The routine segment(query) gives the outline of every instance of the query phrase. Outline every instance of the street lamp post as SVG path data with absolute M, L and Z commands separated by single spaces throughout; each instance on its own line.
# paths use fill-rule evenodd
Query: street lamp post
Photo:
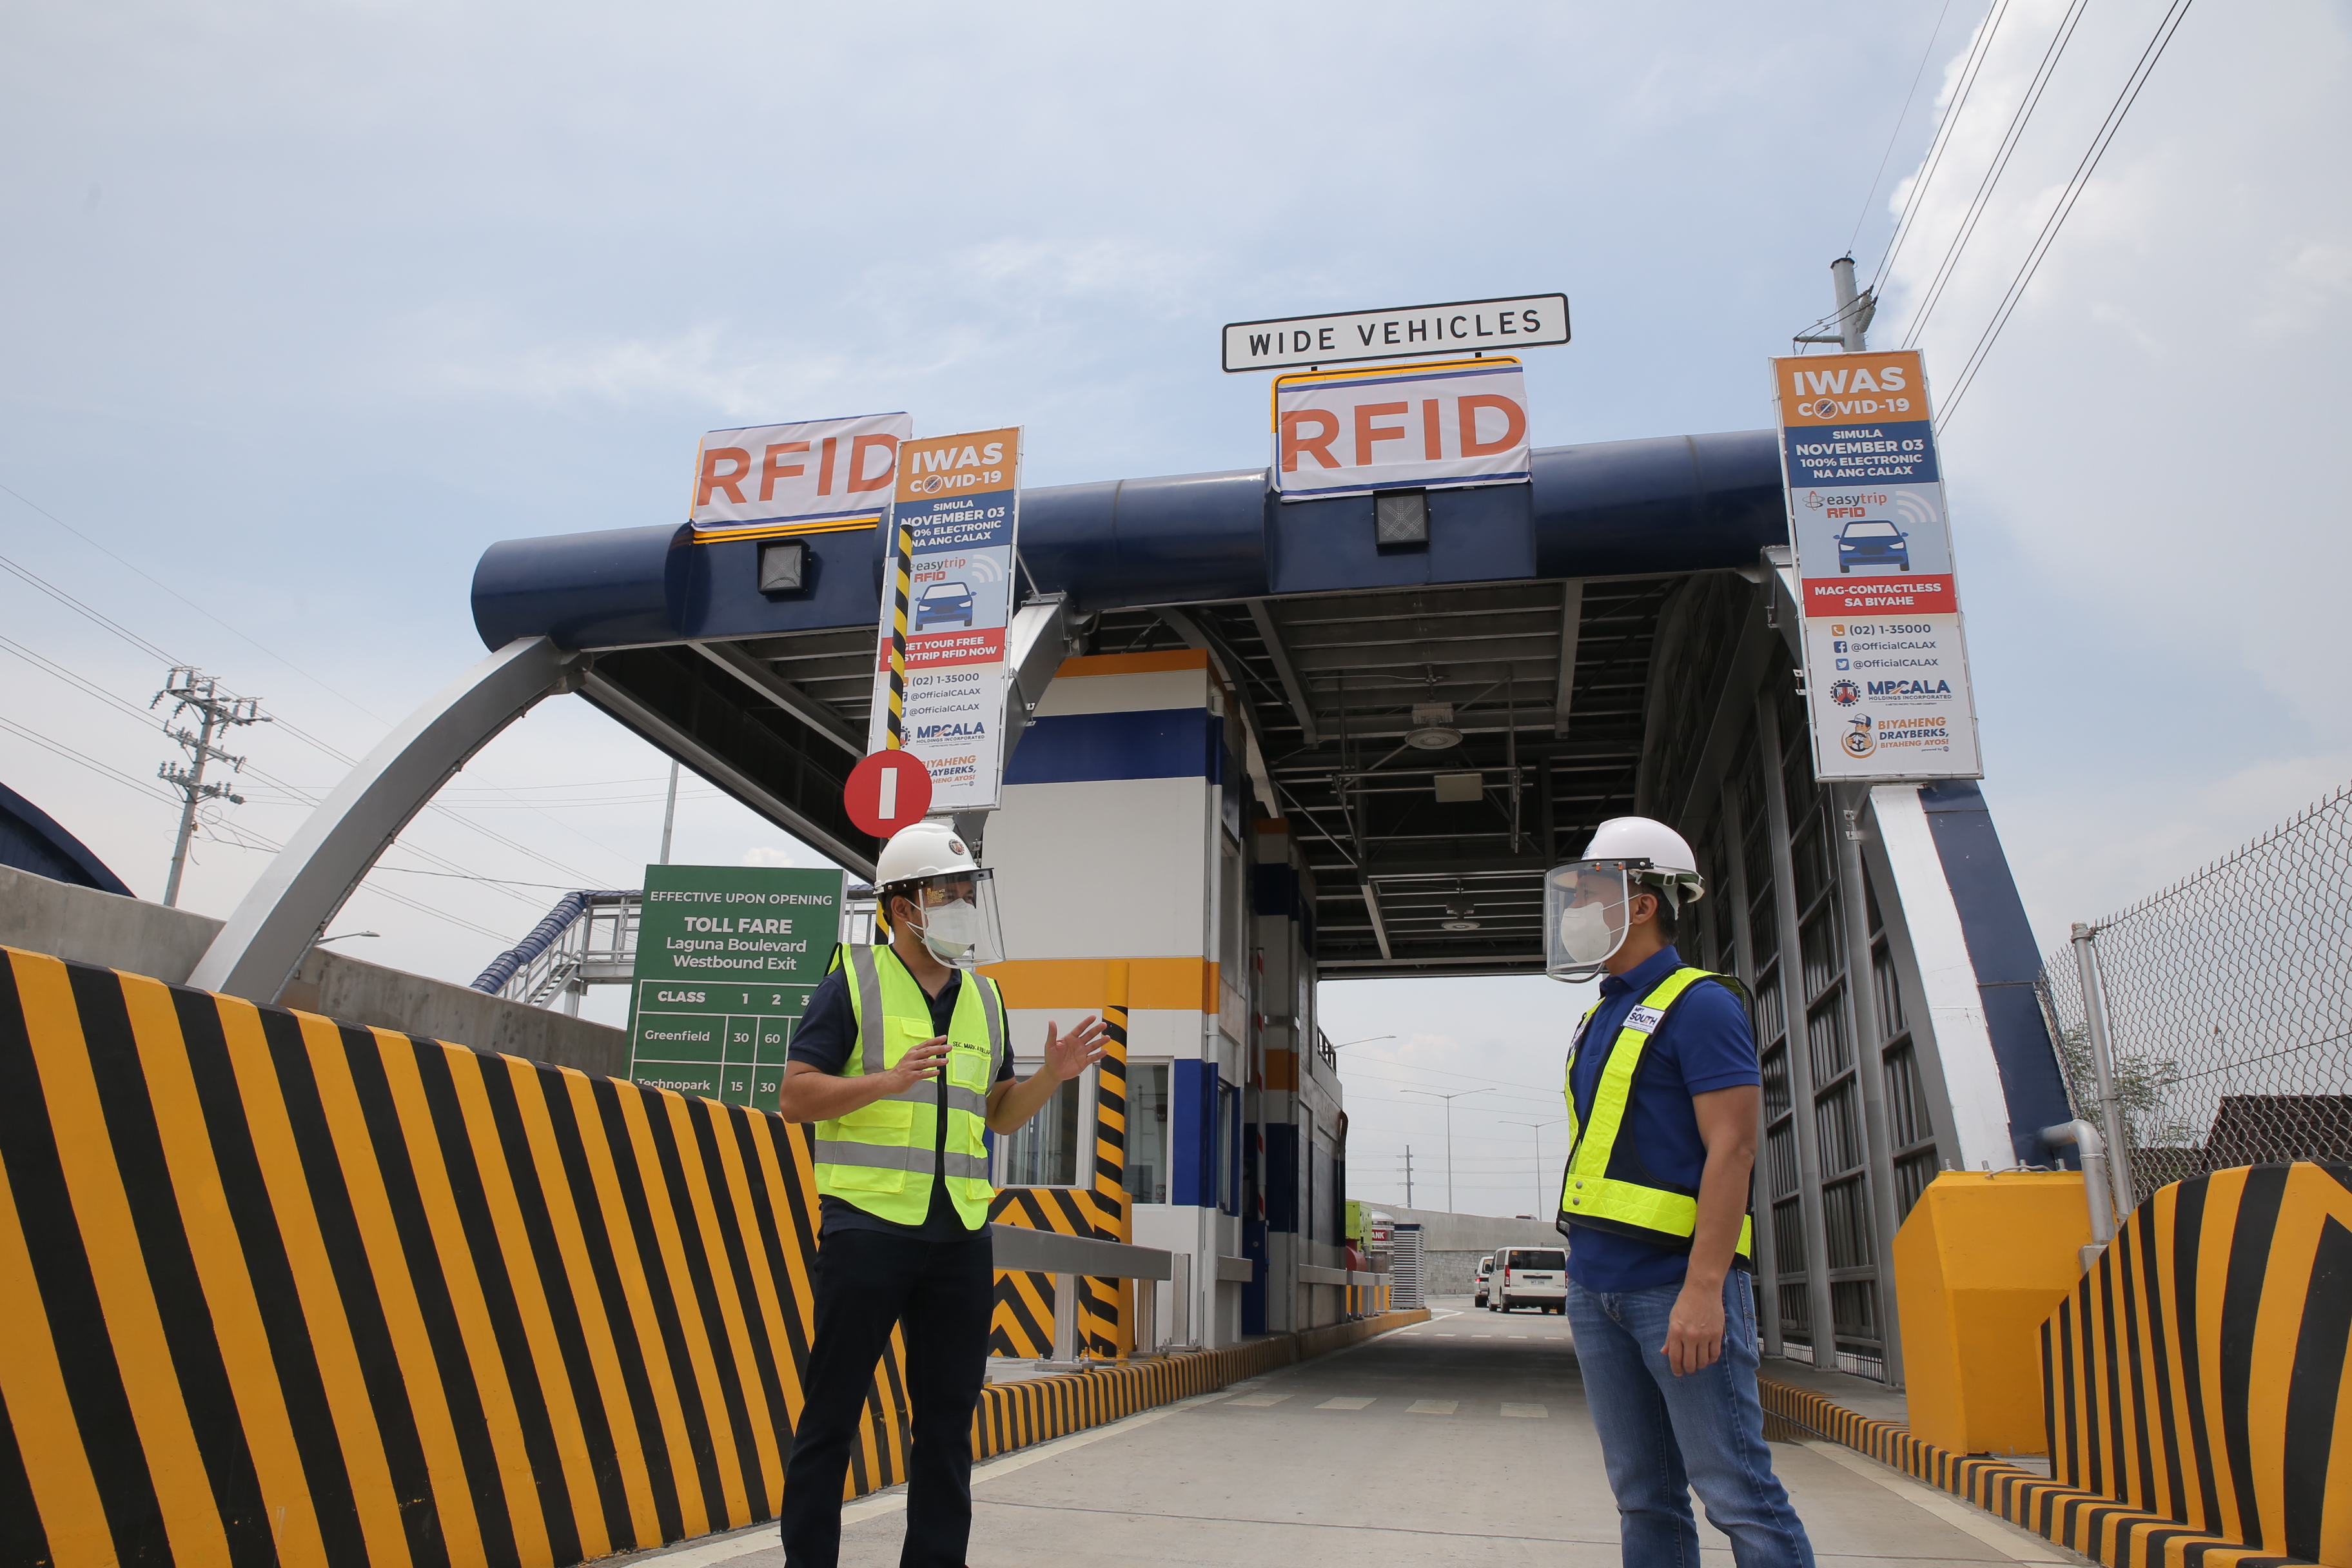
M 1447 1093 L 1406 1088 L 1402 1092 L 1441 1099 L 1445 1102 L 1445 1132 L 1446 1147 L 1448 1213 L 1455 1212 L 1454 1204 L 1450 1124 L 1451 1100 L 1493 1091 L 1485 1088 Z
M 1542 1128 L 1565 1121 L 1566 1117 L 1537 1121 L 1506 1120 L 1505 1124 L 1526 1126 L 1533 1131 L 1535 1140 L 1537 1205 L 1538 1211 L 1542 1208 L 1544 1202 L 1544 1169 L 1540 1152 L 1540 1131 Z M 1539 1219 L 1545 1217 L 1539 1212 L 1534 1216 Z

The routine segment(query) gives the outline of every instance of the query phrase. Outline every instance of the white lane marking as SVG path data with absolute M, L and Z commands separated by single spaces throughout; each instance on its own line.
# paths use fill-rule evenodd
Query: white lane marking
M 1315 1407 L 1319 1409 L 1339 1410 L 1361 1410 L 1375 1401 L 1372 1397 L 1341 1396 L 1326 1400 Z
M 1229 1401 L 1234 1405 L 1239 1407 L 1265 1407 L 1276 1405 L 1291 1397 L 1289 1393 L 1257 1393 Z
M 1500 1406 L 1500 1415 L 1504 1417 L 1548 1419 L 1548 1408 L 1542 1404 L 1505 1402 Z
M 1449 1415 L 1455 1414 L 1459 1403 L 1453 1400 L 1422 1399 L 1412 1402 L 1408 1407 L 1408 1413 Z
M 2022 1539 L 1992 1516 L 1948 1493 L 1927 1487 L 1843 1446 L 1815 1439 L 1804 1439 L 1804 1446 L 1841 1467 L 1874 1481 L 1967 1534 L 2001 1552 L 2011 1562 L 2036 1563 L 2063 1563 L 2079 1561 L 2029 1537 Z

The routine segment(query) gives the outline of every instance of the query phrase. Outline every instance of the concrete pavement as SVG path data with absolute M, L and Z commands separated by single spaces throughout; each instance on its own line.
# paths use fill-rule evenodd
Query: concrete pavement
M 1613 1568 L 1621 1561 L 1616 1523 L 1565 1320 L 1526 1311 L 1505 1316 L 1470 1310 L 1466 1298 L 1436 1302 L 1433 1321 L 1332 1355 L 977 1467 L 972 1564 L 1210 1564 L 1217 1568 L 1534 1563 Z M 1841 1447 L 1774 1444 L 1774 1457 L 1825 1566 L 1931 1568 L 1959 1563 L 2081 1563 L 2084 1560 Z M 844 1568 L 885 1568 L 898 1562 L 904 1499 L 887 1492 L 849 1506 L 844 1534 Z M 644 1555 L 647 1568 L 782 1568 L 771 1525 L 728 1538 Z M 1706 1562 L 1730 1563 L 1728 1543 L 1700 1513 Z

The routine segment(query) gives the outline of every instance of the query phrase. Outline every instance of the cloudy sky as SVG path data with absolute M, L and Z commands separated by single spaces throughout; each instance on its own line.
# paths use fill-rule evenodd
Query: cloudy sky
M 347 759 L 477 655 L 466 585 L 493 540 L 673 520 L 699 431 L 745 422 L 907 407 L 923 430 L 1024 423 L 1035 484 L 1243 466 L 1262 460 L 1262 385 L 1215 370 L 1217 324 L 1250 316 L 1559 289 L 1572 297 L 1578 341 L 1530 364 L 1538 445 L 1759 426 L 1770 416 L 1764 361 L 1829 305 L 1826 262 L 1849 247 L 1885 293 L 1873 346 L 1920 345 L 1945 405 L 2168 8 L 2162 0 L 1962 0 L 1792 7 L 1205 5 L 1140 20 L 1118 7 L 843 8 L 401 4 L 79 5 L 29 0 L 0 17 L 0 779 L 46 806 L 148 897 L 161 893 L 174 816 L 152 775 L 170 746 L 144 709 L 169 661 L 200 664 L 278 720 L 242 734 L 247 797 L 201 838 L 183 902 L 222 915 Z M 2198 0 L 1950 416 L 1943 437 L 1992 805 L 2043 944 L 2195 867 L 2352 776 L 2341 582 L 2352 554 L 2334 467 L 2352 322 L 2352 10 L 2340 0 Z M 467 980 L 566 888 L 633 885 L 656 847 L 667 763 L 577 703 L 552 702 L 499 741 L 418 823 L 339 921 L 368 959 Z M 1456 1205 L 1506 1213 L 1533 1201 L 1532 1121 L 1551 1116 L 1570 994 L 1538 980 L 1328 985 L 1331 1037 L 1395 1034 L 1349 1050 L 1357 1189 L 1399 1199 L 1403 1148 L 1442 1183 L 1442 1113 L 1403 1089 L 1485 1088 L 1454 1114 Z M 789 864 L 808 855 L 689 778 L 677 858 Z

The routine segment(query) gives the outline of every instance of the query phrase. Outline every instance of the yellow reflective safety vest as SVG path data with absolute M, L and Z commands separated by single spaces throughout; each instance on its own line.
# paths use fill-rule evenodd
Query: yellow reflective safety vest
M 941 1167 L 938 1117 L 948 1118 L 943 1154 L 946 1189 L 965 1228 L 976 1230 L 985 1223 L 992 1195 L 984 1131 L 987 1097 L 1008 1051 L 1003 1001 L 992 980 L 966 971 L 946 1035 L 950 1048 L 943 1080 L 927 1080 L 815 1127 L 814 1173 L 817 1189 L 891 1223 L 919 1226 L 928 1216 L 934 1177 Z M 847 970 L 858 1037 L 841 1075 L 848 1078 L 887 1071 L 934 1033 L 928 994 L 888 947 L 855 945 L 836 952 L 832 968 Z
M 1565 1090 L 1571 1147 L 1559 1208 L 1559 1222 L 1626 1235 L 1686 1255 L 1692 1247 L 1696 1221 L 1696 1189 L 1661 1182 L 1649 1172 L 1631 1144 L 1620 1148 L 1620 1135 L 1650 1038 L 1676 1002 L 1696 983 L 1724 978 L 1691 965 L 1675 970 L 1631 1009 L 1612 1047 L 1595 1086 L 1589 1125 L 1579 1119 L 1573 1086 L 1574 1068 L 1598 1003 L 1585 1016 L 1568 1058 Z M 1740 1263 L 1753 1258 L 1752 1219 L 1744 1217 L 1736 1251 Z

